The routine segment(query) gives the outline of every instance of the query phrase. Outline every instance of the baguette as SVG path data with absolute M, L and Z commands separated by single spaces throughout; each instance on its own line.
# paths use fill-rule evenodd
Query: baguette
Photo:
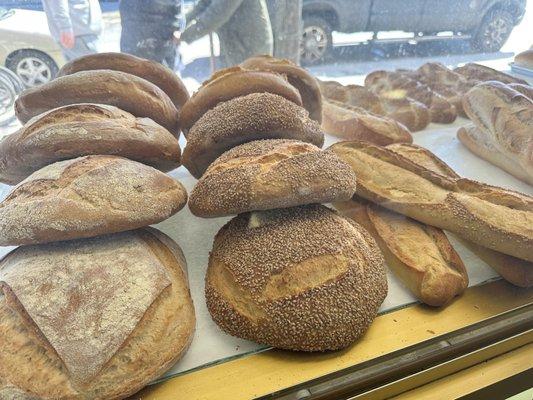
M 333 144 L 330 148 L 353 168 L 358 178 L 357 193 L 360 196 L 424 223 L 451 231 L 469 240 L 486 247 L 529 261 L 533 261 L 533 199 L 529 196 L 462 178 L 454 179 L 437 174 L 388 149 L 364 142 L 353 141 Z

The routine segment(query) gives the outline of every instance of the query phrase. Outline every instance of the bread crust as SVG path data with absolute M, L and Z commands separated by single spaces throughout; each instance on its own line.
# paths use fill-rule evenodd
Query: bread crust
M 113 106 L 83 103 L 65 106 L 50 110 L 33 118 L 15 133 L 6 136 L 0 140 L 0 181 L 9 184 L 17 184 L 37 170 L 55 162 L 87 155 L 117 155 L 147 164 L 163 171 L 168 171 L 178 167 L 180 163 L 181 152 L 178 140 L 166 129 L 147 118 L 136 118 L 132 115 Z
M 356 178 L 351 168 L 331 152 L 323 152 L 314 145 L 292 140 L 275 139 L 255 141 L 238 146 L 226 152 L 212 163 L 190 194 L 189 207 L 192 213 L 201 217 L 217 217 L 257 210 L 264 210 L 315 203 L 324 203 L 349 199 L 355 194 Z
M 203 115 L 218 104 L 232 99 L 237 97 L 244 96 L 254 93 L 269 93 L 276 94 L 300 106 L 302 105 L 302 100 L 298 90 L 289 83 L 282 75 L 271 72 L 247 70 L 239 67 L 231 67 L 216 72 L 208 81 L 204 82 L 198 91 L 192 95 L 183 107 L 180 114 L 181 127 L 186 136 L 189 130 Z
M 529 69 L 533 70 L 533 52 L 532 48 L 522 52 L 516 55 L 514 59 L 514 63 L 518 66 Z
M 280 348 L 305 351 L 323 351 L 343 348 L 351 344 L 366 331 L 386 295 L 387 285 L 382 257 L 374 241 L 363 228 L 321 205 L 311 205 L 262 212 L 241 214 L 230 221 L 216 235 L 206 277 L 206 300 L 208 309 L 215 322 L 226 332 L 239 337 Z
M 5 296 L 0 296 L 0 393 L 14 394 L 46 400 L 121 399 L 133 394 L 172 366 L 186 351 L 192 339 L 195 327 L 194 309 L 185 272 L 186 264 L 178 245 L 159 231 L 150 228 L 115 234 L 93 239 L 86 239 L 68 242 L 69 248 L 85 247 L 90 240 L 94 249 L 116 245 L 116 256 L 124 260 L 129 259 L 122 244 L 131 240 L 141 241 L 147 252 L 147 257 L 164 268 L 170 283 L 147 308 L 133 330 L 95 377 L 86 382 L 75 382 L 47 339 L 37 330 L 33 320 L 25 320 L 19 310 L 7 302 Z M 36 260 L 40 257 L 55 257 L 60 265 L 62 242 L 41 246 L 33 246 L 24 250 Z M 0 263 L 0 281 L 3 269 L 12 259 L 16 262 L 20 248 L 8 254 Z M 116 259 L 94 259 L 94 265 L 108 262 L 108 268 L 120 268 Z
M 474 63 L 468 63 L 463 66 L 455 68 L 453 71 L 462 75 L 468 79 L 476 83 L 488 81 L 497 81 L 508 84 L 511 83 L 518 83 L 527 85 L 528 83 L 524 80 L 521 79 L 483 65 Z
M 159 87 L 144 79 L 124 72 L 108 70 L 80 71 L 71 75 L 59 77 L 48 83 L 23 91 L 16 101 L 15 110 L 17 117 L 22 123 L 26 123 L 33 117 L 54 108 L 66 105 L 80 103 L 97 103 L 115 106 L 138 117 L 146 117 L 165 127 L 175 135 L 179 135 L 178 111 L 170 99 Z
M 367 143 L 354 141 L 334 144 L 330 148 L 353 168 L 358 178 L 357 194 L 380 205 L 408 216 L 421 222 L 451 231 L 480 245 L 529 261 L 533 261 L 531 250 L 533 246 L 533 197 L 462 178 L 456 179 L 445 177 L 423 167 L 390 150 Z
M 318 123 L 310 119 L 306 110 L 280 96 L 269 93 L 252 93 L 245 96 L 240 96 L 219 104 L 204 114 L 195 124 L 189 132 L 187 144 L 183 152 L 182 162 L 194 177 L 200 178 L 211 163 L 224 152 L 238 145 L 255 140 L 281 138 L 298 140 L 311 143 L 319 147 L 323 145 L 324 135 Z
M 187 201 L 187 194 L 183 185 L 165 174 L 151 167 L 121 157 L 97 155 L 58 162 L 39 170 L 15 187 L 0 205 L 0 245 L 20 245 L 41 243 L 87 237 L 133 229 L 163 221 L 181 209 Z
M 322 99 L 321 90 L 317 79 L 305 69 L 286 59 L 280 59 L 267 55 L 253 56 L 241 63 L 242 67 L 248 69 L 254 69 L 270 71 L 286 76 L 289 83 L 295 87 L 299 91 L 302 101 L 302 105 L 309 113 L 310 118 L 320 123 L 322 119 Z
M 65 64 L 59 71 L 57 77 L 68 75 L 82 71 L 93 70 L 101 70 L 105 69 L 119 71 L 135 75 L 148 81 L 154 84 L 166 93 L 177 109 L 179 110 L 189 98 L 188 91 L 179 77 L 171 70 L 167 67 L 154 61 L 145 59 L 124 53 L 108 52 L 87 55 L 72 60 Z

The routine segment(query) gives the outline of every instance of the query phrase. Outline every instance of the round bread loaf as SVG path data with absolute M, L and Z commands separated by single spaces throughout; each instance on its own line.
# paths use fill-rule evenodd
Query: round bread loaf
M 516 65 L 520 67 L 528 69 L 533 70 L 533 49 L 529 49 L 516 55 L 514 61 L 515 65 Z
M 182 184 L 156 169 L 134 161 L 114 156 L 95 155 L 57 162 L 35 172 L 15 187 L 0 205 L 0 245 L 17 245 L 32 244 L 80 238 L 134 229 L 163 221 L 181 209 L 187 201 L 187 193 Z
M 310 118 L 315 120 L 320 123 L 322 119 L 322 98 L 320 86 L 316 78 L 305 69 L 300 67 L 289 60 L 276 58 L 268 55 L 260 55 L 249 58 L 240 65 L 244 68 L 270 71 L 285 75 L 289 83 L 295 87 L 299 91 L 302 101 L 303 106 L 309 113 Z
M 262 139 L 282 138 L 298 140 L 311 143 L 322 148 L 324 140 L 324 135 L 319 124 L 309 118 L 306 110 L 280 96 L 268 93 L 253 93 L 248 95 L 235 98 L 219 104 L 201 117 L 189 132 L 186 146 L 183 153 L 182 162 L 195 178 L 199 178 L 213 161 L 224 152 L 238 145 L 252 141 Z
M 112 105 L 130 113 L 137 117 L 148 117 L 168 129 L 175 134 L 179 135 L 178 112 L 173 103 L 161 89 L 152 83 L 140 77 L 120 71 L 104 70 L 94 70 L 92 71 L 83 71 L 70 75 L 59 77 L 46 84 L 27 89 L 21 93 L 15 104 L 15 110 L 17 117 L 22 123 L 26 123 L 31 118 L 51 109 L 66 105 L 80 103 L 96 103 Z
M 182 107 L 185 102 L 189 99 L 188 91 L 181 80 L 173 71 L 159 63 L 124 53 L 108 52 L 102 53 L 92 54 L 80 57 L 65 64 L 59 71 L 57 76 L 63 76 L 68 75 L 82 71 L 106 69 L 125 72 L 143 78 L 159 87 L 166 93 L 178 110 Z
M 236 147 L 226 152 L 210 165 L 191 193 L 189 207 L 192 213 L 201 217 L 217 217 L 257 210 L 264 210 L 316 203 L 325 203 L 351 199 L 355 193 L 356 185 L 356 177 L 351 168 L 332 152 L 322 151 L 314 145 L 292 140 L 275 139 L 254 141 Z
M 18 131 L 0 140 L 0 181 L 9 184 L 17 184 L 37 170 L 57 161 L 95 154 L 118 155 L 147 164 L 164 171 L 169 171 L 179 166 L 181 152 L 178 140 L 168 131 L 148 118 L 136 118 L 132 115 L 113 106 L 86 103 L 65 106 L 54 109 L 34 117 Z
M 383 259 L 374 241 L 364 229 L 324 206 L 309 205 L 298 207 L 242 214 L 229 221 L 216 235 L 207 270 L 205 293 L 208 310 L 216 323 L 228 334 L 276 347 L 293 350 L 314 351 L 337 350 L 348 346 L 367 331 L 387 293 L 387 283 Z
M 180 122 L 183 132 L 187 135 L 188 131 L 200 117 L 219 103 L 241 96 L 253 93 L 270 93 L 279 95 L 296 104 L 302 106 L 302 101 L 300 95 L 296 89 L 281 75 L 270 72 L 246 70 L 239 67 L 231 67 L 216 72 L 208 81 L 204 82 L 198 91 L 186 102 L 181 111 L 180 116 Z
M 192 338 L 195 326 L 195 314 L 188 286 L 185 259 L 179 246 L 161 232 L 149 228 L 86 239 L 17 248 L 0 261 L 0 367 L 0 399 L 41 399 L 46 400 L 69 399 L 122 399 L 134 393 L 169 369 L 186 351 Z

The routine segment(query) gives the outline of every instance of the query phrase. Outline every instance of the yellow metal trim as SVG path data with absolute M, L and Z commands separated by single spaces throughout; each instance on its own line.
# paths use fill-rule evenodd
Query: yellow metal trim
M 132 398 L 134 399 L 153 400 L 172 400 L 179 398 L 190 400 L 201 399 L 233 400 L 250 399 L 317 378 L 427 340 L 474 324 L 502 313 L 533 302 L 533 290 L 517 288 L 503 281 L 499 281 L 467 289 L 465 293 L 446 308 L 442 309 L 431 308 L 423 305 L 415 305 L 393 312 L 378 317 L 363 338 L 346 350 L 328 353 L 300 353 L 277 350 L 272 350 L 230 361 L 180 376 L 147 388 Z

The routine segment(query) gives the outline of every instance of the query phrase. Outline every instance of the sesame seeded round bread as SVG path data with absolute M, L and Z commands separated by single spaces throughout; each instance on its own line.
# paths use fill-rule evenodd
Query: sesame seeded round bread
M 192 213 L 201 217 L 217 217 L 257 210 L 264 210 L 316 203 L 324 203 L 351 199 L 356 190 L 356 177 L 351 168 L 332 152 L 322 151 L 314 145 L 298 141 L 282 139 L 270 139 L 250 142 L 236 147 L 226 152 L 211 165 L 196 185 L 189 198 L 189 207 Z
M 185 86 L 179 77 L 169 68 L 157 62 L 138 57 L 124 53 L 109 52 L 92 54 L 80 57 L 65 64 L 59 71 L 57 76 L 63 76 L 68 75 L 82 71 L 106 69 L 125 72 L 142 78 L 156 85 L 166 93 L 178 110 L 182 107 L 185 102 L 189 99 L 189 94 Z
M 117 155 L 147 164 L 164 171 L 169 171 L 179 166 L 181 152 L 178 140 L 167 130 L 148 118 L 138 118 L 114 106 L 84 103 L 64 106 L 48 111 L 33 118 L 15 133 L 6 136 L 0 140 L 0 181 L 10 184 L 18 183 L 37 170 L 55 162 L 87 155 L 103 154 L 108 155 Z
M 181 209 L 187 201 L 187 193 L 182 184 L 156 169 L 134 161 L 114 156 L 95 155 L 57 162 L 39 170 L 17 185 L 0 205 L 0 246 L 32 244 L 87 237 L 134 229 L 163 221 Z
M 225 332 L 238 337 L 279 348 L 306 351 L 321 351 L 341 349 L 350 345 L 365 332 L 374 318 L 387 293 L 387 283 L 383 259 L 374 241 L 364 229 L 321 204 L 243 214 L 232 219 L 216 235 L 207 270 L 205 291 L 207 306 L 212 318 Z
M 158 87 L 152 83 L 140 77 L 120 71 L 104 70 L 93 70 L 89 71 L 82 71 L 69 75 L 59 77 L 45 84 L 24 90 L 15 102 L 15 110 L 17 118 L 23 123 L 27 122 L 33 117 L 51 109 L 66 105 L 80 103 L 95 103 L 112 105 L 132 114 L 137 117 L 145 117 L 150 118 L 173 133 L 179 136 L 178 111 L 168 96 Z
M 136 392 L 170 368 L 186 351 L 192 339 L 195 327 L 195 313 L 187 282 L 186 261 L 179 246 L 159 231 L 149 228 L 91 238 L 20 247 L 10 253 L 0 261 L 0 399 L 85 400 L 103 400 L 122 399 Z
M 183 131 L 187 136 L 188 131 L 201 116 L 221 102 L 252 93 L 272 93 L 282 96 L 298 105 L 302 106 L 302 100 L 297 89 L 290 84 L 284 76 L 272 72 L 262 71 L 246 70 L 239 67 L 232 67 L 217 71 L 208 81 L 204 82 L 198 91 L 192 95 L 182 108 L 180 114 L 180 124 Z
M 210 164 L 224 152 L 238 145 L 260 139 L 293 139 L 311 143 L 321 148 L 324 141 L 324 134 L 317 122 L 309 118 L 306 110 L 278 95 L 267 93 L 253 93 L 223 102 L 207 112 L 194 124 L 187 137 L 187 144 L 183 153 L 182 162 L 195 178 L 200 178 Z
M 297 88 L 302 99 L 303 106 L 309 113 L 309 117 L 320 123 L 322 119 L 322 100 L 321 89 L 319 85 L 318 80 L 305 69 L 286 59 L 280 59 L 267 55 L 253 56 L 245 61 L 240 65 L 245 68 L 270 71 L 285 75 L 290 84 Z

